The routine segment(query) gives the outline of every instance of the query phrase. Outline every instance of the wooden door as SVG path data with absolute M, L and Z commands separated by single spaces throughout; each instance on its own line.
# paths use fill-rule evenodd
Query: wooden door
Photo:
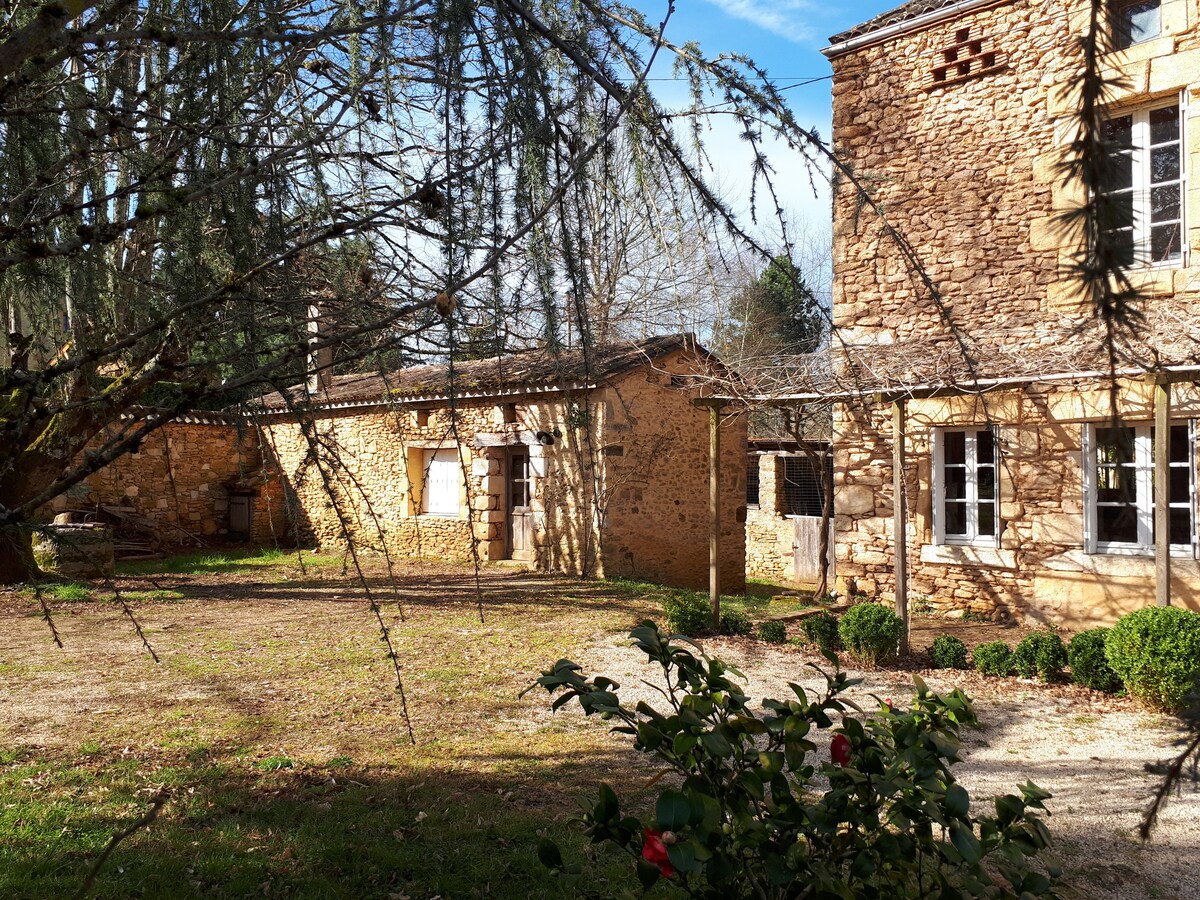
M 533 538 L 533 515 L 530 507 L 531 491 L 529 456 L 527 448 L 521 447 L 509 449 L 507 471 L 507 536 L 508 558 L 519 560 L 532 560 L 534 551 Z
M 229 536 L 234 539 L 248 540 L 251 532 L 252 497 L 245 494 L 234 494 L 229 497 L 229 521 L 228 526 Z
M 793 579 L 799 582 L 817 582 L 820 577 L 820 538 L 822 517 L 797 516 L 792 518 L 794 524 L 793 545 Z M 831 577 L 833 573 L 834 550 L 833 541 L 834 534 L 832 521 L 829 525 L 827 574 Z

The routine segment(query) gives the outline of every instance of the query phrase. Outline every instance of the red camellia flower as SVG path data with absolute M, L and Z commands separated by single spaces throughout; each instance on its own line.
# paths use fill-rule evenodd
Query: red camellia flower
M 836 764 L 842 767 L 849 765 L 851 758 L 851 745 L 849 739 L 843 734 L 837 734 L 832 737 L 830 748 L 832 761 Z
M 644 845 L 642 853 L 642 857 L 649 862 L 657 866 L 664 877 L 670 877 L 675 871 L 669 860 L 667 847 L 663 840 L 663 832 L 644 827 Z

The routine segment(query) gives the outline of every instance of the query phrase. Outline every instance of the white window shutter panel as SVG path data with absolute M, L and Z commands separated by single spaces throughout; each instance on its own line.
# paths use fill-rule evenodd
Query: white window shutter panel
M 1093 426 L 1084 422 L 1081 426 L 1081 455 L 1084 508 L 1083 525 L 1084 551 L 1090 554 L 1096 552 L 1095 522 L 1096 506 L 1095 464 L 1092 435 Z

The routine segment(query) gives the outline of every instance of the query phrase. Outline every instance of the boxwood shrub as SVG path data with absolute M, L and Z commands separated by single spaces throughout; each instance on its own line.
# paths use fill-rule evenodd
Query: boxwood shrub
M 722 611 L 720 618 L 720 633 L 724 635 L 747 636 L 753 632 L 753 624 L 745 613 L 735 608 Z
M 838 653 L 842 648 L 839 634 L 837 617 L 827 611 L 820 612 L 807 616 L 801 620 L 801 628 L 807 641 L 816 647 L 824 653 Z
M 1148 607 L 1122 616 L 1107 635 L 1105 644 L 1107 661 L 1112 669 L 1124 682 L 1130 693 L 1151 706 L 1167 711 L 1176 711 L 1181 707 L 1183 699 L 1191 690 L 1200 670 L 1200 614 L 1176 607 Z
M 839 636 L 844 647 L 858 658 L 864 665 L 873 666 L 882 660 L 895 654 L 903 629 L 903 623 L 894 611 L 880 604 L 868 602 L 852 606 L 842 617 L 839 623 Z
M 1121 680 L 1112 669 L 1108 663 L 1105 650 L 1108 628 L 1095 628 L 1076 634 L 1070 641 L 1068 647 L 1068 657 L 1072 678 L 1075 683 L 1098 691 L 1115 692 L 1122 688 Z
M 978 645 L 975 649 L 973 655 L 974 668 L 982 674 L 1003 677 L 1009 676 L 1013 672 L 1012 651 L 1004 641 L 993 641 Z
M 707 599 L 698 593 L 669 594 L 663 601 L 664 614 L 671 632 L 692 637 L 711 633 L 712 612 Z
M 1012 657 L 1012 665 L 1019 676 L 1026 678 L 1040 677 L 1042 681 L 1048 682 L 1060 678 L 1068 660 L 1067 649 L 1060 637 L 1054 632 L 1044 631 L 1028 635 L 1017 645 Z
M 934 667 L 941 669 L 964 669 L 968 667 L 968 650 L 964 642 L 952 635 L 942 634 L 935 639 L 930 648 L 929 653 Z
M 775 621 L 763 621 L 758 627 L 758 635 L 759 639 L 765 642 L 777 644 L 782 644 L 787 642 L 787 634 L 786 627 L 783 622 Z

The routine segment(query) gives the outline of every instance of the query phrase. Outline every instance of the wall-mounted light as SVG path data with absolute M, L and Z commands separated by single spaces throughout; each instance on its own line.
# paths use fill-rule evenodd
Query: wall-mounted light
M 547 446 L 551 446 L 555 444 L 556 435 L 559 434 L 556 428 L 555 434 L 545 431 L 537 431 L 535 434 L 535 438 L 540 445 Z

